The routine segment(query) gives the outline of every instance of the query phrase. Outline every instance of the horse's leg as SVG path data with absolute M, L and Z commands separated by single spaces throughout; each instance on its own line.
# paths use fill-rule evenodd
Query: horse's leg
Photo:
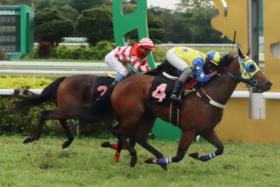
M 42 112 L 39 120 L 39 125 L 38 123 L 37 129 L 34 135 L 26 138 L 24 141 L 24 143 L 28 143 L 39 139 L 42 133 L 43 129 L 43 125 L 44 125 L 46 120 L 51 120 L 49 119 L 55 120 L 59 120 L 60 122 L 70 117 L 66 114 L 64 114 L 63 110 L 56 110 L 54 111 L 44 111 Z M 72 134 L 69 128 L 70 127 L 67 127 L 66 123 L 64 123 L 62 122 L 61 124 L 63 127 L 68 137 L 68 141 L 70 142 L 65 141 L 68 142 L 65 144 L 64 142 L 63 146 L 66 145 L 66 147 L 70 145 L 73 140 L 72 138 L 72 141 L 69 134 L 73 135 Z M 69 132 L 66 132 L 67 131 Z M 73 139 L 73 136 L 72 137 Z
M 131 167 L 134 167 L 137 162 L 137 153 L 133 146 L 131 146 L 131 145 L 127 140 L 127 139 L 123 134 L 122 136 L 123 129 L 120 127 L 117 128 L 119 129 L 114 129 L 113 131 L 113 135 L 118 138 L 118 146 L 117 151 L 120 152 L 124 144 L 126 146 L 129 152 L 131 157 L 130 164 Z
M 23 142 L 24 143 L 28 143 L 39 139 L 41 135 L 43 130 L 43 126 L 46 120 L 47 120 L 47 116 L 50 111 L 43 111 L 40 116 L 38 125 L 36 131 L 35 129 L 35 134 L 26 138 Z
M 147 142 L 148 135 L 151 130 L 153 126 L 154 120 L 155 122 L 155 117 L 150 118 L 146 117 L 145 116 L 143 121 L 142 119 L 138 124 L 138 128 L 137 129 L 135 141 L 144 148 L 152 154 L 158 159 L 162 158 L 164 157 L 162 153 L 152 146 Z M 160 166 L 165 170 L 167 170 L 167 165 L 165 164 L 161 165 Z M 150 163 L 151 159 L 150 161 L 151 158 L 145 161 L 146 163 Z M 153 157 L 152 159 L 154 159 Z
M 122 142 L 118 141 L 117 144 L 112 144 L 108 141 L 104 142 L 101 145 L 102 147 L 107 148 L 113 148 L 111 149 L 115 150 L 114 159 L 113 157 L 113 162 L 119 162 L 119 161 L 121 150 L 126 149 L 128 148 L 124 145 L 123 144 Z M 135 147 L 135 141 L 131 139 L 129 139 L 129 144 L 133 147 Z
M 212 159 L 217 156 L 222 154 L 224 150 L 224 146 L 222 142 L 220 140 L 216 134 L 216 133 L 213 128 L 213 130 L 211 132 L 206 134 L 202 134 L 202 138 L 203 137 L 209 142 L 217 148 L 216 151 L 213 152 L 205 155 L 199 156 L 199 154 L 197 153 L 192 153 L 188 155 L 192 157 L 192 158 L 197 159 L 201 161 L 205 162 Z
M 138 141 L 137 143 L 154 155 L 157 159 L 158 160 L 164 159 L 164 157 L 162 153 L 152 146 L 146 141 Z M 167 163 L 163 163 L 158 165 L 162 166 L 160 167 L 163 169 L 166 171 L 167 171 Z M 145 163 L 150 163 L 154 161 L 156 159 L 152 158 L 150 158 L 146 160 Z
M 65 119 L 61 119 L 59 120 L 61 124 L 61 125 L 63 128 L 66 135 L 68 139 L 68 140 L 65 141 L 62 146 L 63 149 L 68 147 L 72 142 L 74 139 L 74 137 L 68 125 L 66 124 L 67 120 Z
M 193 140 L 195 137 L 195 132 L 193 131 L 184 131 L 183 130 L 182 135 L 177 151 L 177 154 L 173 157 L 169 158 L 165 158 L 153 159 L 146 160 L 149 161 L 146 163 L 154 164 L 165 165 L 173 162 L 177 162 L 181 161 L 184 157 L 187 150 L 191 144 Z

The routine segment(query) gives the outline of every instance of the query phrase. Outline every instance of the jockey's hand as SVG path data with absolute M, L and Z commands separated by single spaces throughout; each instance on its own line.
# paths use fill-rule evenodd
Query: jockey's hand
M 218 72 L 216 71 L 211 72 L 209 75 L 208 73 L 209 78 L 212 78 L 216 76 L 217 74 L 218 76 Z

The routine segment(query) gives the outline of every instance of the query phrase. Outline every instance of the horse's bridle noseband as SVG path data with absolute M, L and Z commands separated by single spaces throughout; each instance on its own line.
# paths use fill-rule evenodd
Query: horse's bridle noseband
M 242 67 L 243 67 L 250 77 L 250 79 L 245 79 L 241 76 L 243 75 L 241 73 L 240 75 L 230 71 L 226 70 L 225 69 L 226 73 L 224 73 L 235 80 L 237 80 L 239 82 L 243 82 L 249 85 L 255 85 L 257 82 L 255 78 L 251 76 L 249 72 L 247 70 L 244 64 L 239 61 L 244 61 L 238 56 L 233 58 L 238 58 L 238 60 Z
M 228 71 L 227 70 L 226 75 L 227 75 L 232 78 L 238 81 L 239 82 L 243 82 L 247 84 L 252 85 L 256 84 L 257 80 L 256 82 L 255 78 L 251 77 L 250 79 L 246 79 L 242 78 L 242 76 L 232 72 Z

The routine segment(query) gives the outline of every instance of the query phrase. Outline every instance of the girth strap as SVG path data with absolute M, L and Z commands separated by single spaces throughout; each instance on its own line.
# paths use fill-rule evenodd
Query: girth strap
M 170 105 L 170 119 L 169 117 L 170 124 L 171 122 L 174 126 L 178 126 L 179 125 L 179 121 L 180 107 L 181 105 L 174 102 L 171 102 Z

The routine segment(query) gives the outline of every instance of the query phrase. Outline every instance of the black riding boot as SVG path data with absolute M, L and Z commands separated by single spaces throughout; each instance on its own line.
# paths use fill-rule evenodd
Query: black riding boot
M 181 93 L 182 88 L 184 84 L 184 83 L 178 80 L 177 79 L 174 85 L 174 87 L 170 96 L 170 98 L 173 102 L 174 101 L 178 103 L 181 103 L 182 101 L 179 97 Z

